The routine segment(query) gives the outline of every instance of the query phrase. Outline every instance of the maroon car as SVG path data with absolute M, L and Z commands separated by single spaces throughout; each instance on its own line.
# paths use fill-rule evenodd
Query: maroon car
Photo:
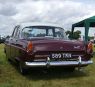
M 77 67 L 82 67 L 87 66 L 87 65 L 92 63 L 92 61 L 91 59 L 93 51 L 92 50 L 92 44 L 90 41 L 86 46 L 83 41 L 72 40 L 68 40 L 65 33 L 64 29 L 58 25 L 52 24 L 34 23 L 22 23 L 22 24 L 15 26 L 14 30 L 11 37 L 5 41 L 5 49 L 6 57 L 13 62 L 17 62 L 19 65 L 20 72 L 24 74 L 25 73 L 27 69 L 34 67 L 48 67 L 46 68 L 55 67 L 65 67 L 71 70 L 74 70 L 76 66 Z

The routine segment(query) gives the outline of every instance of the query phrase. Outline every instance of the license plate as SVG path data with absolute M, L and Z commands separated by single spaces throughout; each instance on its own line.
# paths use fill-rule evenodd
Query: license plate
M 51 58 L 56 59 L 57 59 L 60 58 L 58 59 L 63 58 L 71 58 L 72 57 L 71 53 L 52 53 L 51 56 Z

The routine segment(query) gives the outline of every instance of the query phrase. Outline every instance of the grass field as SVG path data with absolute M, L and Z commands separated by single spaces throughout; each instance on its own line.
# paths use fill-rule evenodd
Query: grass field
M 61 70 L 59 71 L 55 70 L 51 72 L 49 72 L 46 74 L 40 71 L 34 71 L 25 76 L 22 76 L 15 67 L 8 62 L 7 63 L 6 57 L 3 51 L 4 45 L 2 45 L 4 44 L 0 45 L 0 87 L 95 87 L 95 63 L 92 63 L 94 64 L 88 66 L 82 71 L 75 70 L 73 73 L 69 73 L 68 71 L 68 73 L 64 72 Z M 95 61 L 94 57 L 93 60 L 94 61 Z

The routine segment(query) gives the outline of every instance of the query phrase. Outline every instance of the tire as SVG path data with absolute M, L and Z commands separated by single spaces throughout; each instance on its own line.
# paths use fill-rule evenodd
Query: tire
M 17 67 L 19 67 L 19 71 L 22 75 L 26 75 L 28 71 L 28 70 L 23 67 L 21 63 L 22 62 L 19 62 L 19 66 Z

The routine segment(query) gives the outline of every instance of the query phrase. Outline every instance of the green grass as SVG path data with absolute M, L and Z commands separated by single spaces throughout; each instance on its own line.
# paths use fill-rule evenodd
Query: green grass
M 23 76 L 21 75 L 15 67 L 16 66 L 11 65 L 6 59 L 6 57 L 3 51 L 4 45 L 2 45 L 4 44 L 0 45 L 0 87 L 94 87 L 95 85 L 95 63 L 92 63 L 94 64 L 88 66 L 82 71 L 75 70 L 73 73 L 64 73 L 64 72 L 60 70 L 61 71 L 54 70 L 53 72 L 53 69 L 51 73 L 51 71 L 46 74 L 40 71 L 31 71 L 31 73 L 27 74 L 29 75 Z M 94 57 L 93 60 L 94 61 L 95 61 Z

